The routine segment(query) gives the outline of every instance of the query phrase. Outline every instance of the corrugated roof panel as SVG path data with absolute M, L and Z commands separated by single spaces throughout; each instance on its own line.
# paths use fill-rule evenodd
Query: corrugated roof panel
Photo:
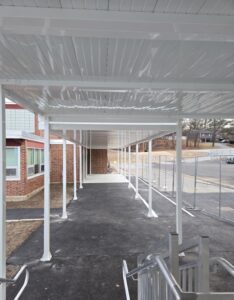
M 0 40 L 1 64 L 1 71 L 0 78 L 35 79 L 54 79 L 75 80 L 89 78 L 100 78 L 132 80 L 162 80 L 166 79 L 171 80 L 194 80 L 201 79 L 222 81 L 225 79 L 234 80 L 234 63 L 233 59 L 234 47 L 234 42 L 222 43 L 205 41 L 201 42 L 187 41 L 161 41 L 114 39 L 110 39 L 62 37 L 53 37 L 14 35 L 1 35 Z

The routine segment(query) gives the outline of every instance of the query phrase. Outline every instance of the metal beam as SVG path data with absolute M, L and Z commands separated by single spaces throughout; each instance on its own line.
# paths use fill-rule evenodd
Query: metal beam
M 135 38 L 155 40 L 155 39 L 178 40 L 209 40 L 228 41 L 233 40 L 233 34 L 234 20 L 232 16 L 185 14 L 152 13 L 146 12 L 129 12 L 73 9 L 24 7 L 19 7 L 1 6 L 0 15 L 1 22 L 0 31 L 10 33 L 18 33 L 34 35 L 40 34 L 41 35 L 78 36 L 97 37 Z
M 44 80 L 22 79 L 16 79 L 0 79 L 0 84 L 6 86 L 6 90 L 10 95 L 10 85 L 21 86 L 32 86 L 51 87 L 49 86 L 58 87 L 76 87 L 80 89 L 91 90 L 95 91 L 108 92 L 112 92 L 125 93 L 130 90 L 134 90 L 138 93 L 144 93 L 148 92 L 151 93 L 155 90 L 162 90 L 166 92 L 182 91 L 193 92 L 200 91 L 198 92 L 213 91 L 234 91 L 234 84 L 230 82 L 211 81 L 211 82 L 203 80 L 184 81 L 171 81 L 169 80 L 148 82 L 146 81 L 131 81 L 125 80 L 121 81 L 107 80 L 103 81 L 99 80 L 81 80 L 80 78 L 76 78 L 73 80 L 53 80 L 49 79 Z

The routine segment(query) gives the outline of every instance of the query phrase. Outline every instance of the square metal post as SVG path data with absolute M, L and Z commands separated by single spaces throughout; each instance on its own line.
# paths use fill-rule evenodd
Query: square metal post
M 44 152 L 45 150 L 44 161 L 44 202 L 44 242 L 43 257 L 42 255 L 41 261 L 50 261 L 52 256 L 51 257 L 50 246 L 50 133 L 49 118 L 45 116 L 44 121 Z
M 80 159 L 79 166 L 79 188 L 82 189 L 83 189 L 83 161 L 82 156 L 83 156 L 82 154 L 83 150 L 81 144 L 82 146 L 82 132 L 80 129 L 80 139 L 79 154 L 79 161 Z
M 73 200 L 77 200 L 77 167 L 76 152 L 77 146 L 76 148 L 76 143 L 74 143 L 73 146 L 73 174 L 74 180 L 73 178 L 74 184 L 74 193 Z M 76 141 L 76 130 L 74 130 L 74 141 Z
M 67 213 L 66 209 L 67 201 L 67 173 L 66 156 L 66 138 L 65 140 L 66 131 L 64 131 L 63 146 L 63 206 L 62 219 L 67 219 Z
M 128 187 L 130 190 L 131 186 L 131 146 L 129 146 L 128 149 L 128 180 L 129 182 Z
M 178 238 L 178 234 L 176 233 L 170 233 L 169 238 L 169 260 L 170 270 L 178 284 L 179 282 L 179 251 Z
M 127 172 L 127 167 L 126 166 L 127 164 L 126 159 L 127 161 L 126 156 L 126 146 L 124 149 L 124 175 L 126 178 Z
M 0 86 L 0 142 L 0 278 L 6 278 L 6 192 L 5 194 L 6 169 L 5 162 L 6 158 L 5 145 L 6 141 L 5 118 L 5 98 L 3 94 L 2 86 Z M 6 284 L 2 283 L 0 286 L 0 300 L 6 300 Z
M 199 240 L 199 253 L 198 272 L 198 292 L 208 293 L 209 291 L 209 245 L 209 237 L 207 236 L 201 236 Z
M 91 160 L 92 156 L 92 144 L 91 129 L 90 132 L 90 143 L 89 158 L 89 172 L 90 176 L 92 173 L 92 158 Z
M 136 144 L 136 172 L 135 177 L 136 183 L 135 182 L 136 187 L 136 190 L 135 199 L 139 199 L 139 177 L 138 179 L 139 175 L 139 144 Z
M 152 140 L 149 140 L 148 145 L 148 179 L 149 183 L 148 188 L 148 206 L 149 204 L 148 213 L 148 217 L 153 217 L 152 204 Z
M 177 124 L 176 139 L 176 232 L 178 233 L 179 237 L 179 244 L 182 244 L 182 193 L 182 121 L 183 120 L 179 119 Z

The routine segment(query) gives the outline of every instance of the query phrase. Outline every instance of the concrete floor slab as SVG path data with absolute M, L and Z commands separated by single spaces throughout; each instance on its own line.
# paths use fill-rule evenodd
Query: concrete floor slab
M 84 179 L 84 183 L 125 183 L 127 182 L 126 177 L 120 174 L 93 174 L 91 175 L 86 175 L 88 176 Z

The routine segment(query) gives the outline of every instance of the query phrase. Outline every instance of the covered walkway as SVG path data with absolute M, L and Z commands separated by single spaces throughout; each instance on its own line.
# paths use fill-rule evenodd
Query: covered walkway
M 99 300 L 124 299 L 121 264 L 123 259 L 127 260 L 130 267 L 136 266 L 137 257 L 140 253 L 165 252 L 168 248 L 167 234 L 175 229 L 175 208 L 172 204 L 153 192 L 153 208 L 158 211 L 159 218 L 148 218 L 146 208 L 140 199 L 136 200 L 134 191 L 128 188 L 126 183 L 98 183 L 84 185 L 84 189 L 79 191 L 78 196 L 79 201 L 73 201 L 68 208 L 68 220 L 61 222 L 61 218 L 53 219 L 51 226 L 51 247 L 54 255 L 51 261 L 47 263 L 42 263 L 38 259 L 42 254 L 41 244 L 43 239 L 43 232 L 42 227 L 30 237 L 11 257 L 8 262 L 13 264 L 20 265 L 26 263 L 30 265 L 30 279 L 29 284 L 24 293 L 23 298 L 27 300 L 36 299 L 77 299 L 81 300 L 92 299 Z M 234 245 L 232 238 L 232 226 L 224 223 L 220 227 L 220 222 L 198 214 L 193 218 L 184 213 L 185 237 L 187 238 L 201 234 L 208 234 L 212 236 L 211 243 L 211 251 L 213 255 L 222 255 L 227 258 L 233 259 L 231 250 Z M 134 300 L 137 290 L 134 282 L 131 282 L 130 289 Z M 141 182 L 139 186 L 139 192 L 144 196 L 146 186 Z M 9 288 L 9 297 L 13 296 L 14 290 Z

